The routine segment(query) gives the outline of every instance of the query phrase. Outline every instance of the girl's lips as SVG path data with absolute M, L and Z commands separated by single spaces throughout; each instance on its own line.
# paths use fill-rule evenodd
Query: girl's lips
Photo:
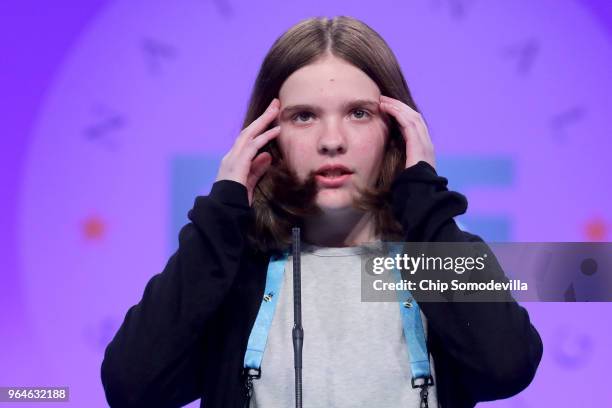
M 317 174 L 315 177 L 318 183 L 324 187 L 330 188 L 334 188 L 341 187 L 350 177 L 352 173 L 346 173 L 341 175 L 329 177 L 330 176 L 325 176 L 321 174 Z

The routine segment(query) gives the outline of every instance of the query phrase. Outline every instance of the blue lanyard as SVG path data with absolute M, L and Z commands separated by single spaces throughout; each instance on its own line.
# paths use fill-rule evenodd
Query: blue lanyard
M 247 373 L 255 371 L 258 379 L 261 372 L 261 366 L 269 332 L 277 303 L 284 279 L 285 264 L 288 258 L 288 251 L 278 255 L 273 255 L 270 259 L 267 272 L 264 296 L 252 330 L 250 334 L 244 359 L 244 368 Z M 406 340 L 412 375 L 411 383 L 413 388 L 420 387 L 425 387 L 433 384 L 420 309 L 408 290 L 397 292 L 404 333 Z M 401 273 L 394 268 L 395 279 L 401 279 Z M 398 253 L 401 247 L 394 247 L 391 253 Z
M 269 332 L 283 282 L 285 266 L 288 256 L 287 251 L 281 255 L 272 255 L 269 262 L 266 279 L 266 284 L 264 294 L 256 320 L 252 329 L 248 342 L 244 360 L 244 368 L 255 370 L 259 373 Z

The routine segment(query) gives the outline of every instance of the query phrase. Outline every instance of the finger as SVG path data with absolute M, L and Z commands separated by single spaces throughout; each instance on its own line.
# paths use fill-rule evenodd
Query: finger
M 397 121 L 403 129 L 407 130 L 410 134 L 414 134 L 419 141 L 424 144 L 430 144 L 427 130 L 419 114 L 405 105 L 410 111 L 403 109 L 395 104 L 385 102 L 381 102 L 381 106 L 385 112 L 386 111 L 395 117 Z M 413 111 L 416 115 L 412 114 Z
M 423 116 L 406 104 L 398 100 L 381 95 L 381 106 L 383 110 L 388 112 L 395 117 L 402 128 L 402 132 L 407 144 L 411 145 L 413 149 L 420 149 L 425 157 L 431 157 L 432 163 L 434 162 L 434 150 L 432 141 L 426 124 Z M 414 135 L 409 138 L 408 135 Z
M 265 132 L 258 136 L 254 139 L 250 139 L 238 153 L 239 157 L 239 161 L 243 163 L 251 163 L 251 162 L 257 154 L 260 149 L 265 146 L 265 144 L 280 134 L 280 125 Z
M 401 112 L 397 106 L 383 102 L 381 105 L 382 109 L 394 117 L 398 123 L 403 137 L 406 144 L 407 151 L 419 151 L 423 146 L 423 138 L 420 131 L 415 122 L 406 116 L 405 112 Z
M 246 138 L 252 138 L 259 134 L 263 132 L 268 125 L 278 116 L 280 103 L 278 99 L 274 98 L 268 107 L 263 114 L 256 119 L 243 130 L 243 133 Z
M 251 143 L 248 145 L 256 151 L 265 146 L 268 142 L 277 137 L 280 133 L 280 125 L 270 129 L 251 140 Z
M 380 100 L 382 103 L 386 103 L 396 107 L 399 112 L 403 112 L 411 118 L 415 120 L 420 120 L 421 114 L 415 110 L 407 104 L 399 100 L 381 95 Z
M 268 169 L 272 162 L 272 156 L 267 152 L 262 152 L 253 159 L 248 177 L 247 178 L 247 188 L 250 193 L 252 192 L 258 182 Z
M 399 108 L 406 107 L 415 112 L 410 106 L 400 100 L 383 95 L 380 96 L 380 101 L 383 102 L 391 104 L 396 106 Z
M 397 107 L 399 109 L 401 109 L 403 105 L 409 108 L 411 108 L 410 107 L 401 101 L 397 99 L 382 95 L 380 97 L 380 101 Z
M 381 95 L 380 99 L 382 103 L 388 104 L 392 106 L 394 111 L 403 116 L 406 120 L 402 121 L 405 123 L 411 121 L 415 124 L 418 130 L 419 134 L 419 139 L 423 139 L 423 136 L 427 136 L 427 129 L 423 119 L 422 115 L 418 112 L 405 103 L 399 100 Z M 427 142 L 424 139 L 423 142 Z
M 381 107 L 384 111 L 393 116 L 401 127 L 407 130 L 416 127 L 410 118 L 401 111 L 399 107 L 393 104 L 386 102 L 382 102 Z
M 269 152 L 262 152 L 254 158 L 251 163 L 251 167 L 250 171 L 249 176 L 251 180 L 258 181 L 259 179 L 265 172 L 271 163 L 273 158 Z

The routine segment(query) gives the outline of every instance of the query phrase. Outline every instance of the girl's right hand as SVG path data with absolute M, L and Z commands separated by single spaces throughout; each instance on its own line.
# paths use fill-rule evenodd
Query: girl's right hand
M 258 150 L 280 134 L 280 125 L 261 133 L 277 116 L 279 111 L 280 101 L 276 98 L 274 98 L 265 112 L 248 126 L 241 131 L 233 146 L 227 154 L 223 157 L 216 180 L 232 180 L 243 184 L 247 189 L 248 193 L 249 205 L 252 204 L 253 191 L 258 182 L 268 169 L 272 161 L 271 153 L 263 152 L 256 156 Z

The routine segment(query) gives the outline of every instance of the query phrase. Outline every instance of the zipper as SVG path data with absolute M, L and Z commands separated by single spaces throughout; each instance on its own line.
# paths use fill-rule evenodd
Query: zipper
M 420 396 L 420 403 L 419 408 L 428 408 L 428 390 L 429 386 L 425 384 L 421 387 Z
M 259 379 L 261 376 L 261 369 L 246 369 L 245 367 L 243 373 L 245 380 L 244 384 L 245 388 L 245 403 L 244 408 L 250 408 L 250 401 L 252 397 L 253 393 L 253 379 Z
M 247 375 L 245 383 L 245 396 L 246 398 L 244 408 L 249 408 L 250 406 L 250 402 L 253 392 L 253 377 L 249 375 Z

